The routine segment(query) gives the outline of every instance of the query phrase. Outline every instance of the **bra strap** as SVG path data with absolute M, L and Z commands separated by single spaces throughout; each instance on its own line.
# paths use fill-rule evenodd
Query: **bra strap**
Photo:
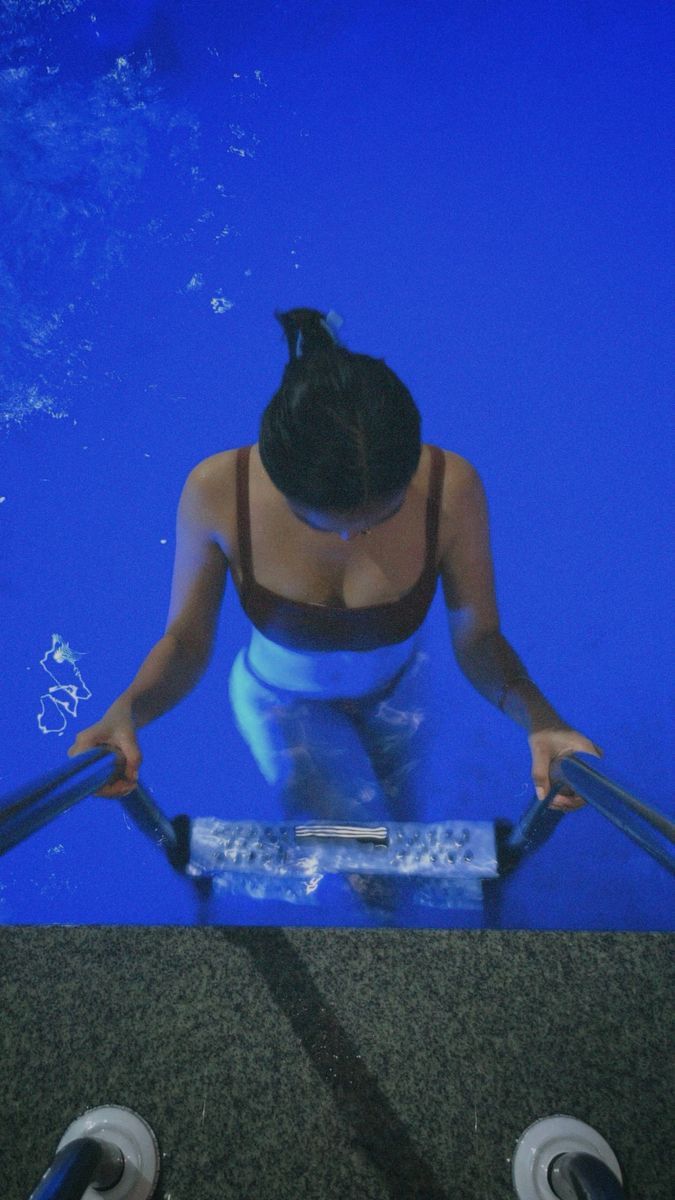
M 431 476 L 427 506 L 426 523 L 427 555 L 425 567 L 425 574 L 434 572 L 436 559 L 438 533 L 440 517 L 440 506 L 445 469 L 445 456 L 443 452 L 438 446 L 430 444 L 432 459 Z
M 249 468 L 251 445 L 239 447 L 237 454 L 237 520 L 239 552 L 242 574 L 242 580 L 243 590 L 248 590 L 251 584 L 252 576 L 252 560 L 249 493 Z

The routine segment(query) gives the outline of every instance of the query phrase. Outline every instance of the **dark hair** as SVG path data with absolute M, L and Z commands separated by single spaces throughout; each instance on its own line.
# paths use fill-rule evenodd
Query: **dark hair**
M 387 500 L 408 486 L 417 468 L 421 452 L 421 415 L 407 388 L 383 360 L 352 352 L 335 340 L 325 323 L 326 314 L 307 307 L 273 313 L 284 329 L 290 356 L 280 385 L 262 414 L 259 438 L 260 458 L 273 483 L 289 500 L 314 509 L 347 512 Z

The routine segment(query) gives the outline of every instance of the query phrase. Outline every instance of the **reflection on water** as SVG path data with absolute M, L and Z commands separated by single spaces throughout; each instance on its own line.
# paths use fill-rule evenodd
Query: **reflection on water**
M 87 382 L 93 345 L 81 332 L 84 317 L 94 315 L 102 285 L 130 259 L 138 236 L 152 236 L 154 218 L 142 224 L 130 219 L 141 182 L 153 155 L 169 157 L 180 178 L 194 154 L 195 117 L 164 100 L 156 66 L 156 53 L 165 51 L 166 38 L 150 37 L 151 50 L 139 40 L 159 6 L 147 1 L 126 7 L 119 38 L 107 17 L 79 12 L 81 0 L 20 0 L 0 0 L 0 150 L 5 168 L 0 175 L 0 207 L 5 234 L 0 261 L 0 331 L 2 346 L 0 369 L 0 429 L 6 431 L 38 412 L 63 420 L 74 388 Z M 134 42 L 134 12 L 140 20 Z M 128 49 L 115 56 L 115 43 Z M 73 60 L 73 41 L 80 52 Z
M 52 634 L 52 645 L 40 661 L 40 665 L 55 683 L 40 698 L 41 706 L 37 716 L 38 726 L 43 734 L 56 733 L 61 735 L 66 731 L 68 717 L 75 719 L 78 715 L 78 703 L 83 700 L 88 700 L 92 694 L 85 683 L 76 662 L 88 652 L 75 652 L 59 634 Z

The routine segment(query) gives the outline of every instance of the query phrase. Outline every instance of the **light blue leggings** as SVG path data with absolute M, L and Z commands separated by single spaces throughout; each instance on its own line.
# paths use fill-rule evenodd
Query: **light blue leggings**
M 278 788 L 284 819 L 328 819 L 354 821 L 422 820 L 422 804 L 416 772 L 424 753 L 422 729 L 427 717 L 420 702 L 422 678 L 430 656 L 419 649 L 386 685 L 362 698 L 319 699 L 273 687 L 254 673 L 244 647 L 235 659 L 229 678 L 229 694 L 236 724 L 268 784 Z
M 244 647 L 236 657 L 229 677 L 229 695 L 236 723 L 265 779 L 278 793 L 282 820 L 333 820 L 354 822 L 425 821 L 425 778 L 423 768 L 432 731 L 423 699 L 428 693 L 429 654 L 418 649 L 386 685 L 362 698 L 318 699 L 273 687 L 255 675 Z M 346 882 L 370 911 L 377 910 L 385 922 L 409 897 L 416 883 L 411 877 L 347 875 Z M 426 891 L 439 893 L 433 904 L 445 907 L 445 882 L 430 880 Z

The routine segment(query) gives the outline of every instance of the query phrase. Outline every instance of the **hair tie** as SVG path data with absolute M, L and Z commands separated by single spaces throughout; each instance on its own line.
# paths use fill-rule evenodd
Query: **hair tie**
M 342 345 L 338 337 L 338 332 L 344 323 L 344 319 L 334 310 L 330 310 L 325 318 L 320 318 L 320 324 L 330 336 L 335 345 Z M 305 342 L 303 336 L 302 331 L 298 329 L 296 338 L 295 351 L 295 357 L 299 358 L 303 356 Z
M 325 319 L 322 318 L 320 322 L 324 329 L 329 333 L 335 344 L 340 345 L 341 343 L 338 337 L 338 333 L 344 323 L 344 319 L 334 310 L 330 310 Z

